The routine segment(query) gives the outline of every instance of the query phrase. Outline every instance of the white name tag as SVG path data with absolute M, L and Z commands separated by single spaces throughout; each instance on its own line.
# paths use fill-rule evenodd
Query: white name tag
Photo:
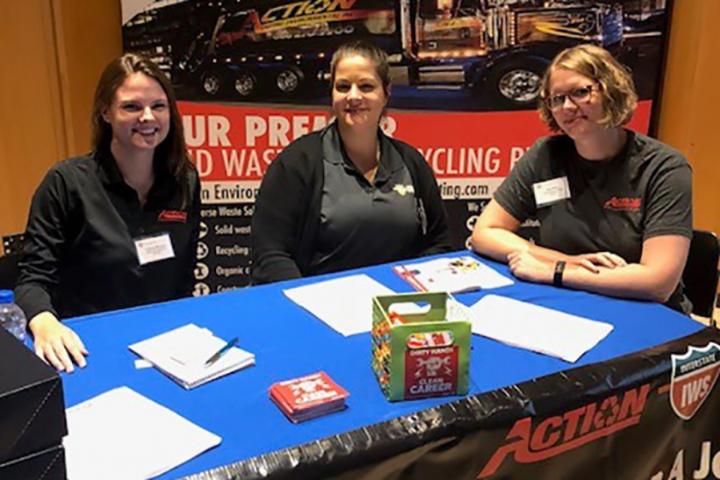
M 542 207 L 571 197 L 568 181 L 566 176 L 532 184 L 537 208 Z
M 134 240 L 136 250 L 140 265 L 143 265 L 175 257 L 170 237 L 168 233 L 163 233 L 154 236 L 139 238 Z

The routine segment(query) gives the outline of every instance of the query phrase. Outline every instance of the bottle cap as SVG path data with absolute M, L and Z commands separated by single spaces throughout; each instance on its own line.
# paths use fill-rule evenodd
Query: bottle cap
M 14 293 L 12 290 L 2 289 L 4 290 L 0 290 L 0 304 L 10 303 L 14 303 Z

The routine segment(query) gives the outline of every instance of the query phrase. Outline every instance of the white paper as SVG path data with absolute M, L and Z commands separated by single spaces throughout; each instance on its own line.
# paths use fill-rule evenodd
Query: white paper
M 330 280 L 284 290 L 284 294 L 294 302 L 314 315 L 333 329 L 345 336 L 371 331 L 372 323 L 372 297 L 383 295 L 393 295 L 393 291 L 364 274 L 359 274 Z
M 109 391 L 66 410 L 67 422 L 69 435 L 64 439 L 68 480 L 121 479 L 125 480 L 146 479 L 158 476 L 195 457 L 205 451 L 221 443 L 220 437 L 192 423 L 174 412 L 126 387 L 121 387 Z
M 193 324 L 189 324 L 143 341 L 130 345 L 129 348 L 188 389 L 192 388 L 255 363 L 255 355 L 236 347 L 232 347 L 218 360 L 209 366 L 205 366 L 205 362 L 215 353 L 226 344 L 226 340 L 216 337 L 209 330 Z
M 424 262 L 400 265 L 394 268 L 396 272 L 416 289 L 420 291 L 457 293 L 481 289 L 497 288 L 514 284 L 511 279 L 502 275 L 483 263 L 469 256 L 461 257 L 445 257 Z
M 501 296 L 488 294 L 469 308 L 473 332 L 499 341 L 504 343 L 560 358 L 569 362 L 576 362 L 583 354 L 591 349 L 610 333 L 614 329 L 611 324 L 600 322 Z

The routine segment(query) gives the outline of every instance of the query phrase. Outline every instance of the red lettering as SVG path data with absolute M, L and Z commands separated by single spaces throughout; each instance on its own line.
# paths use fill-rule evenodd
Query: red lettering
M 605 399 L 602 404 L 601 408 L 607 412 L 605 423 L 605 425 L 609 426 L 615 423 L 616 419 L 617 420 L 619 409 L 617 396 L 613 396 Z
M 585 417 L 581 429 L 580 434 L 583 435 L 587 434 L 590 430 L 595 414 L 596 409 L 596 405 L 597 404 L 593 403 L 588 405 L 587 404 Z
M 605 202 L 604 207 L 605 209 L 619 211 L 626 211 L 635 212 L 640 210 L 641 206 L 641 197 L 613 197 Z
M 616 415 L 613 411 L 613 408 L 617 409 L 617 405 L 618 401 L 616 396 L 612 396 L 604 399 L 600 407 L 599 411 L 594 417 L 593 423 L 594 429 L 598 430 L 611 425 L 614 423 Z
M 508 442 L 497 449 L 477 477 L 483 479 L 495 474 L 507 456 L 512 454 L 516 463 L 532 463 L 551 458 L 637 424 L 644 409 L 651 385 L 647 384 L 639 388 L 625 392 L 621 403 L 616 395 L 605 397 L 599 407 L 595 402 L 567 412 L 562 416 L 552 416 L 541 421 L 533 431 L 531 417 L 521 419 L 516 422 L 506 437 Z M 563 439 L 558 445 L 561 435 Z M 581 424 L 580 419 L 585 416 Z M 578 425 L 580 430 L 578 435 Z
M 564 418 L 566 425 L 565 434 L 563 438 L 563 442 L 567 442 L 575 437 L 579 420 L 585 410 L 584 406 L 583 408 L 576 409 L 565 413 Z
M 495 473 L 506 457 L 510 454 L 515 454 L 517 459 L 519 455 L 523 457 L 529 454 L 528 448 L 528 444 L 530 436 L 532 423 L 530 416 L 517 421 L 507 435 L 506 440 L 511 439 L 518 439 L 511 443 L 507 443 L 499 448 L 493 455 L 479 474 L 478 478 L 485 478 Z
M 533 450 L 544 450 L 552 446 L 557 443 L 560 437 L 560 432 L 556 430 L 563 425 L 562 417 L 549 417 L 540 423 L 535 430 L 531 438 L 530 447 Z M 552 426 L 555 430 L 548 435 L 547 436 L 547 431 Z
M 619 412 L 618 418 L 623 419 L 631 415 L 633 416 L 641 414 L 644 409 L 648 394 L 651 386 L 647 384 L 637 389 L 630 390 L 625 393 Z

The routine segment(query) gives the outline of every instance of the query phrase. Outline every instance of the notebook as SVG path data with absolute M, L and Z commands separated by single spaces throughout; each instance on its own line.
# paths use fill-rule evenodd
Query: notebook
M 142 357 L 185 388 L 190 389 L 243 368 L 254 365 L 255 361 L 254 354 L 233 346 L 225 351 L 219 359 L 210 365 L 206 365 L 207 360 L 227 345 L 227 341 L 216 336 L 208 329 L 199 327 L 194 324 L 188 324 L 146 340 L 130 345 L 129 349 Z

